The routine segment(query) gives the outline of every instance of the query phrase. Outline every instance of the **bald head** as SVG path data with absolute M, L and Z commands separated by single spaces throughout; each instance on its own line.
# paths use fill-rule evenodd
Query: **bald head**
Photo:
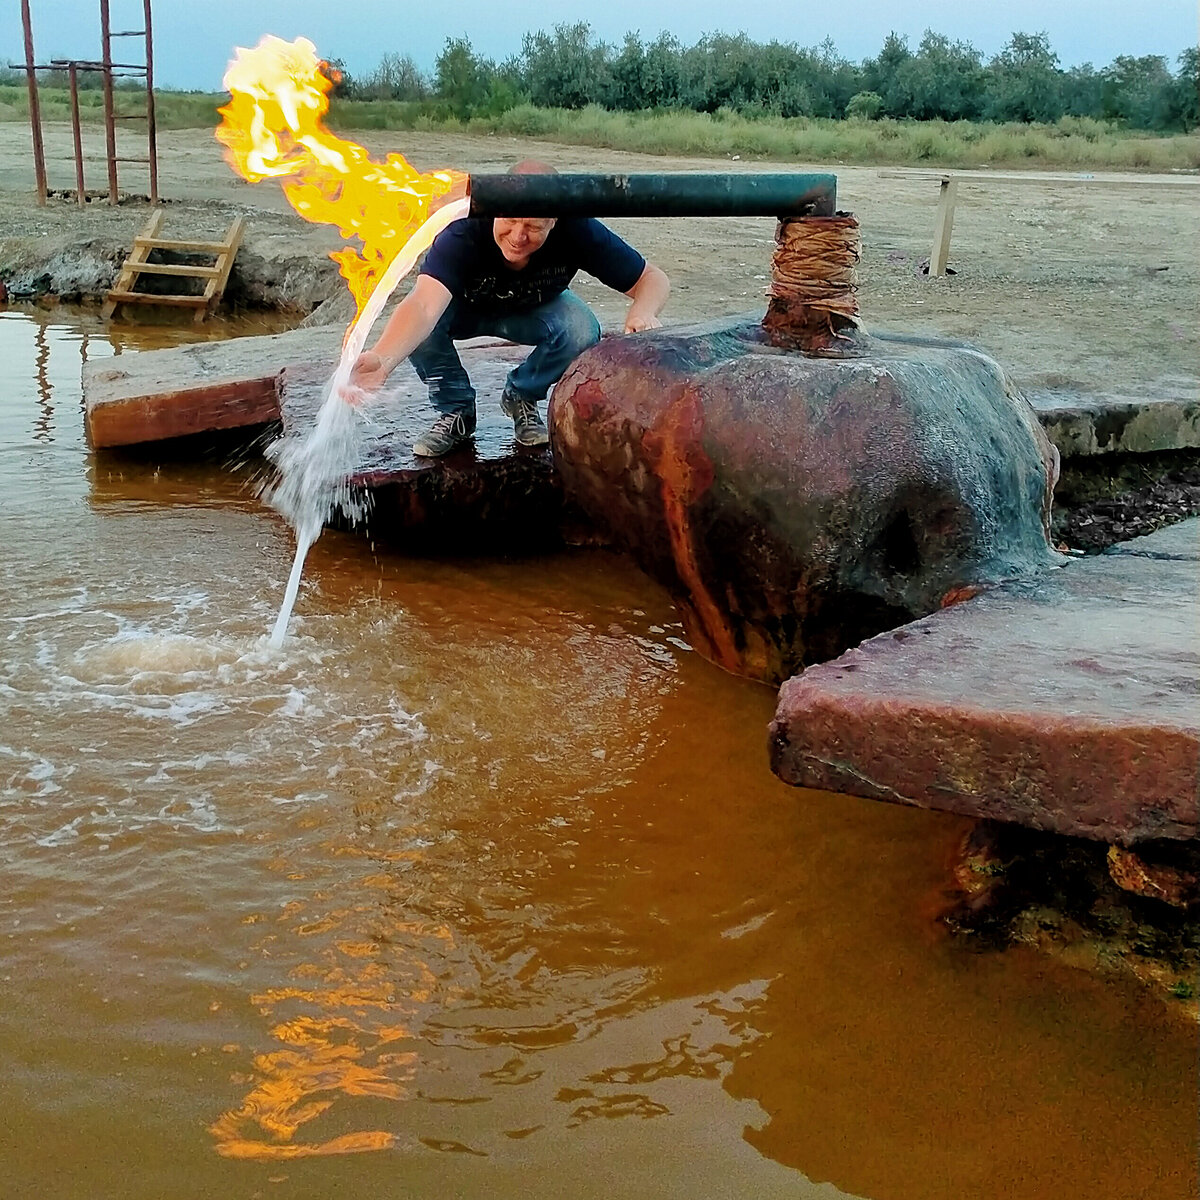
M 510 167 L 507 173 L 517 175 L 528 174 L 555 175 L 559 173 L 555 167 L 539 160 L 528 158 L 522 160 Z
M 556 222 L 554 218 L 496 218 L 493 222 L 493 238 L 509 265 L 515 269 L 524 269 L 530 258 L 545 242 Z M 537 159 L 523 159 L 509 168 L 508 175 L 558 175 L 556 168 Z

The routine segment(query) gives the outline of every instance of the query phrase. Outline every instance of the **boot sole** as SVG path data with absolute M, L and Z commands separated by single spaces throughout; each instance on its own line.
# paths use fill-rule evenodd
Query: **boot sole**
M 419 443 L 413 445 L 412 452 L 415 456 L 427 458 L 437 458 L 445 456 L 472 440 L 473 435 L 468 435 L 442 450 L 434 450 L 423 444 Z

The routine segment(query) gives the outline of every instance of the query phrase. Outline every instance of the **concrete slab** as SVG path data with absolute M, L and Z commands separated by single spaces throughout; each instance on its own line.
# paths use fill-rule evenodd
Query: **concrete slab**
M 398 368 L 384 391 L 364 409 L 365 435 L 359 467 L 350 478 L 371 494 L 366 529 L 371 538 L 410 546 L 439 545 L 536 546 L 560 540 L 564 497 L 549 448 L 524 448 L 515 444 L 511 420 L 500 412 L 499 399 L 507 373 L 528 354 L 528 348 L 493 342 L 460 344 L 460 355 L 478 393 L 478 420 L 475 438 L 447 456 L 433 460 L 414 456 L 411 445 L 436 416 L 429 403 L 426 388 L 407 365 Z M 284 434 L 302 434 L 313 426 L 333 368 L 332 361 L 285 368 L 279 379 Z
M 1133 555 L 1154 558 L 1200 561 L 1200 518 L 1177 522 L 1153 533 L 1114 545 L 1105 552 L 1110 555 Z
M 1032 581 L 1012 583 L 868 641 L 831 662 L 812 667 L 783 685 L 771 734 L 771 767 L 790 783 L 1126 844 L 1154 838 L 1195 839 L 1200 831 L 1200 556 L 1194 552 L 1200 519 L 1191 520 L 1111 554 L 1080 560 Z
M 89 361 L 82 367 L 86 435 L 93 449 L 127 446 L 199 433 L 257 426 L 279 418 L 278 374 L 286 366 L 319 359 L 336 360 L 344 330 L 335 326 L 214 342 L 204 342 Z
M 1052 390 L 1025 392 L 1044 429 L 1064 459 L 1116 453 L 1146 453 L 1200 448 L 1200 393 L 1194 381 L 1181 380 L 1164 394 L 1155 397 L 1099 396 Z

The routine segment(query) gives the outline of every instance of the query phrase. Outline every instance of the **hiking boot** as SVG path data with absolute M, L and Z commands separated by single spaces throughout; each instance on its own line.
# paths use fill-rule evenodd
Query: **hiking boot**
M 548 429 L 539 414 L 536 402 L 523 397 L 506 389 L 501 398 L 501 408 L 505 415 L 513 418 L 515 439 L 519 445 L 530 447 L 546 445 L 549 441 Z
M 475 430 L 475 419 L 473 415 L 469 420 L 460 414 L 443 414 L 436 419 L 430 429 L 413 444 L 413 455 L 425 457 L 441 457 L 472 437 Z

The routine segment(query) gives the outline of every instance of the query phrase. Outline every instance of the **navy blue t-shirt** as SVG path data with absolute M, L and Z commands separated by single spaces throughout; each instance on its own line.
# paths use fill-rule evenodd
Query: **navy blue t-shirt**
M 595 218 L 564 218 L 557 220 L 544 244 L 531 256 L 525 268 L 516 271 L 508 264 L 493 237 L 492 218 L 463 218 L 451 224 L 435 239 L 419 272 L 440 281 L 455 298 L 486 311 L 531 309 L 549 301 L 567 289 L 577 271 L 584 270 L 617 291 L 626 292 L 639 280 L 646 264 L 642 255 Z

